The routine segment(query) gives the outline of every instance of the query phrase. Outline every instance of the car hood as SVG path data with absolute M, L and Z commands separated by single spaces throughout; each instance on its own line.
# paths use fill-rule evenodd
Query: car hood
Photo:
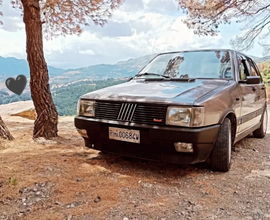
M 193 82 L 186 82 L 164 81 L 156 81 L 134 80 L 121 84 L 109 87 L 91 92 L 81 96 L 82 99 L 101 100 L 119 101 L 138 102 L 157 103 L 178 104 L 191 105 L 198 99 L 215 89 L 225 86 L 229 82 L 226 80 L 202 79 L 197 79 Z

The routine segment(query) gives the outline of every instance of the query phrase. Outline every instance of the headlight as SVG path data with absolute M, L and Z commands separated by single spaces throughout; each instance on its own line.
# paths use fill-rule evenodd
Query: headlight
M 202 107 L 182 108 L 184 107 L 168 107 L 167 111 L 166 120 L 166 124 L 169 125 L 174 125 L 188 127 L 199 127 L 204 125 L 204 108 Z
M 78 101 L 77 110 L 77 115 L 93 117 L 95 116 L 95 101 L 84 100 L 80 100 Z

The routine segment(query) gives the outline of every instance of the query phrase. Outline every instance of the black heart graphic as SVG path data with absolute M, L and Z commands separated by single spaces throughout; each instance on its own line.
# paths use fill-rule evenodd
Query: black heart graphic
M 16 80 L 13 78 L 8 78 L 5 83 L 7 88 L 14 93 L 18 95 L 21 95 L 26 86 L 27 82 L 27 78 L 23 75 L 18 75 L 20 76 L 17 76 Z

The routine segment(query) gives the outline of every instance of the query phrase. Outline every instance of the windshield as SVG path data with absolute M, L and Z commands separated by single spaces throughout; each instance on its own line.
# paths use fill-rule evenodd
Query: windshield
M 219 78 L 228 79 L 232 78 L 231 69 L 231 63 L 230 56 L 228 51 L 197 51 L 193 52 L 189 52 L 171 53 L 163 54 L 159 55 L 143 69 L 142 69 L 138 75 L 138 77 L 143 78 L 159 78 L 165 76 L 172 78 Z

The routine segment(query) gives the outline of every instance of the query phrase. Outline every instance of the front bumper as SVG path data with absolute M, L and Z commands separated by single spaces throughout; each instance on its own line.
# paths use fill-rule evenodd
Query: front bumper
M 84 137 L 85 143 L 87 147 L 106 152 L 115 153 L 120 155 L 124 155 L 132 157 L 178 164 L 193 164 L 207 160 L 212 150 L 215 141 L 218 135 L 220 125 L 216 125 L 200 128 L 183 128 L 171 126 L 159 126 L 143 125 L 131 123 L 125 123 L 113 121 L 104 121 L 83 117 L 75 117 L 75 127 L 78 129 L 85 129 L 87 132 L 88 138 Z M 113 127 L 137 130 L 140 130 L 140 144 L 114 140 L 109 139 L 108 126 Z M 176 152 L 174 145 L 174 142 L 179 142 L 192 143 L 194 152 L 192 153 L 186 153 Z

